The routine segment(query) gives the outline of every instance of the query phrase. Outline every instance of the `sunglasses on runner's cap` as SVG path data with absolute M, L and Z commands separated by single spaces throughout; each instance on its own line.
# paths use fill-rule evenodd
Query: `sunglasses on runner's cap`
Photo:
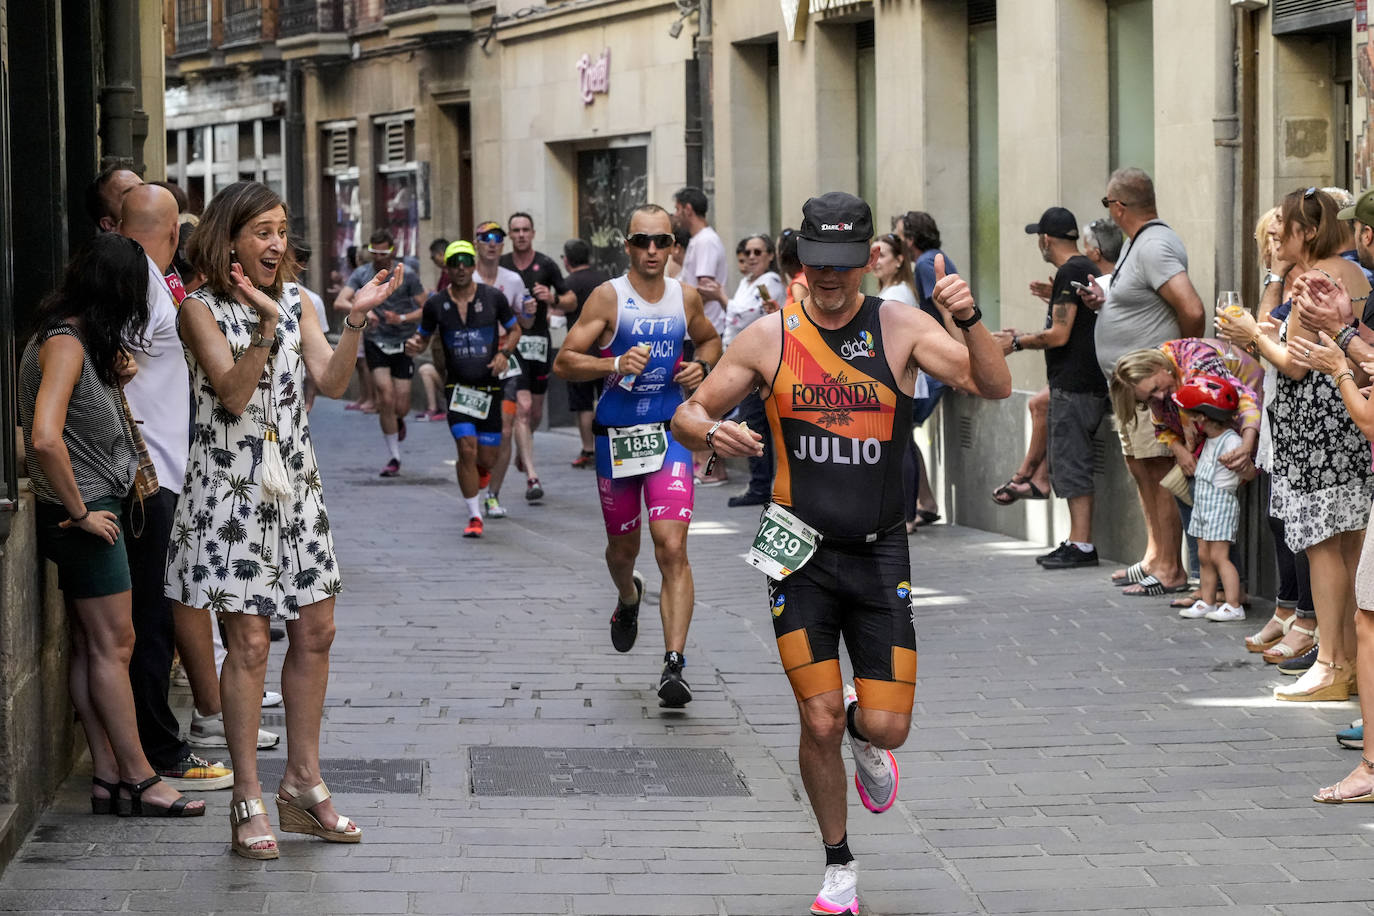
M 477 234 L 476 241 L 486 243 L 496 243 L 503 242 L 505 238 L 505 233 L 499 230 L 491 230 Z
M 465 253 L 459 253 L 454 255 L 446 261 L 446 266 L 454 266 L 470 268 L 475 266 L 475 259 L 472 255 Z
M 631 246 L 641 249 L 647 250 L 651 244 L 656 245 L 659 250 L 670 248 L 675 242 L 674 235 L 667 233 L 651 234 L 640 232 L 627 236 L 626 240 Z

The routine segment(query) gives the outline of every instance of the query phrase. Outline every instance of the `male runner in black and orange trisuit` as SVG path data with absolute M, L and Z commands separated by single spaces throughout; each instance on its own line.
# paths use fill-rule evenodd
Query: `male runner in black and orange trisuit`
M 770 574 L 769 595 L 780 656 L 798 700 L 801 723 L 801 774 L 826 845 L 827 871 L 812 913 L 858 913 L 856 870 L 846 842 L 847 797 L 840 739 L 848 730 L 860 799 L 872 812 L 886 811 L 896 800 L 898 772 L 891 750 L 902 745 L 909 731 L 917 663 L 909 552 L 903 522 L 902 453 L 911 432 L 911 402 L 918 369 L 964 390 L 995 399 L 1010 394 L 1010 376 L 999 345 L 983 324 L 966 282 L 938 267 L 934 298 L 953 315 L 964 336 L 962 344 L 920 309 L 859 294 L 863 276 L 873 265 L 871 213 L 867 204 L 850 194 L 832 192 L 805 203 L 798 250 L 811 289 L 807 298 L 751 325 L 736 338 L 721 362 L 674 418 L 673 435 L 690 449 L 711 449 L 719 456 L 761 455 L 762 434 L 719 419 L 755 387 L 764 400 L 778 463 L 773 495 L 759 529 L 751 561 Z M 844 686 L 837 652 L 841 633 L 854 668 L 855 687 Z M 818 546 L 808 555 L 802 544 L 814 537 Z

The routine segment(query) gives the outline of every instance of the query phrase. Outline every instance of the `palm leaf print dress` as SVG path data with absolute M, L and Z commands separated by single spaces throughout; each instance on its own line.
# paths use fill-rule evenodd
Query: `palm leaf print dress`
M 243 414 L 235 416 L 223 406 L 203 368 L 187 348 L 186 355 L 192 378 L 193 434 L 181 496 L 176 511 L 165 582 L 167 596 L 188 606 L 216 612 L 248 613 L 283 620 L 297 619 L 299 607 L 339 594 L 341 584 L 302 392 L 305 373 L 300 336 L 301 294 L 296 284 L 286 284 L 278 308 L 277 342 L 253 396 Z M 232 299 L 219 298 L 206 288 L 195 295 L 209 308 L 237 361 L 248 349 L 257 320 L 255 310 Z M 278 499 L 265 495 L 260 486 L 263 448 L 277 447 L 292 484 L 292 495 Z M 280 441 L 273 443 L 263 435 L 274 424 Z

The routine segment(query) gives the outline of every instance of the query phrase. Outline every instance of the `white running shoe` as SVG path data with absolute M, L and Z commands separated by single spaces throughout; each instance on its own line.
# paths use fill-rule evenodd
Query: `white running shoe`
M 194 711 L 186 742 L 193 747 L 210 748 L 222 748 L 228 746 L 223 720 L 221 713 L 203 717 Z M 280 739 L 277 734 L 263 729 L 258 729 L 257 749 L 271 749 L 279 744 Z
M 280 706 L 284 700 L 282 694 L 278 692 L 269 690 L 264 690 L 263 699 L 261 704 L 264 708 Z
M 881 813 L 887 810 L 895 803 L 899 779 L 898 767 L 891 751 L 877 748 L 868 742 L 857 740 L 846 730 L 855 764 L 855 784 L 862 802 L 867 809 L 875 813 Z M 857 703 L 857 694 L 852 685 L 846 685 L 844 694 L 846 715 L 850 706 Z
M 485 499 L 484 506 L 484 511 L 487 518 L 503 518 L 507 516 L 507 512 L 505 508 L 501 506 L 497 498 L 493 496 L 489 496 Z
M 857 893 L 857 868 L 853 861 L 844 865 L 831 865 L 827 866 L 822 887 L 810 909 L 811 913 L 817 916 L 832 916 L 843 913 L 858 914 L 859 908 Z
M 1243 606 L 1236 606 L 1223 602 L 1204 616 L 1209 621 L 1226 622 L 1242 621 L 1246 619 L 1246 612 Z
M 1179 610 L 1178 616 L 1187 619 L 1197 619 L 1207 617 L 1216 609 L 1201 599 L 1198 599 L 1189 607 Z

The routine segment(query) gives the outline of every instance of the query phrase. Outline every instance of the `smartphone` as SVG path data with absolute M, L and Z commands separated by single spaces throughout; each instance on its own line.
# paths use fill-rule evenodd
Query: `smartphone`
M 1071 286 L 1076 289 L 1080 291 L 1088 291 L 1091 287 L 1087 284 L 1082 283 L 1078 281 L 1071 281 Z

